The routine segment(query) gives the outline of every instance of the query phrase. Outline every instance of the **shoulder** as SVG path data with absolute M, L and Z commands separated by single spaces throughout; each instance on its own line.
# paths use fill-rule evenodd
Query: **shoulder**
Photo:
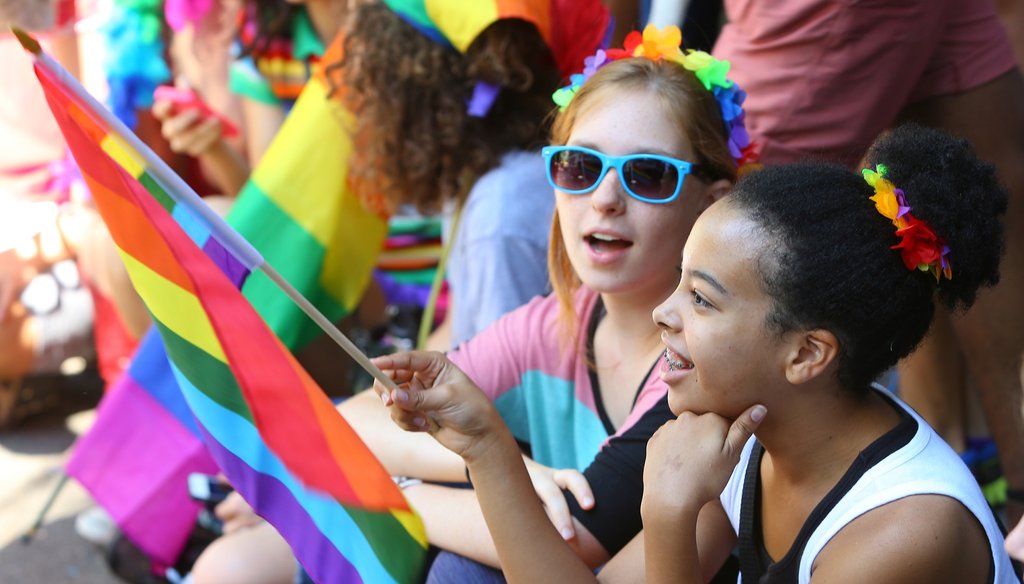
M 279 101 L 272 88 L 270 83 L 259 70 L 254 59 L 250 56 L 244 56 L 232 62 L 229 71 L 229 88 L 235 93 L 244 98 L 250 99 L 256 102 L 271 105 L 278 105 Z
M 988 536 L 975 516 L 957 500 L 947 496 L 922 494 L 906 497 L 876 508 L 852 520 L 837 533 L 818 555 L 812 567 L 812 580 L 823 581 L 918 582 L 986 582 L 993 561 Z
M 489 352 L 499 346 L 522 347 L 524 339 L 531 339 L 529 345 L 545 352 L 551 344 L 548 340 L 551 336 L 545 332 L 557 320 L 558 310 L 558 303 L 553 294 L 546 296 L 536 296 L 525 304 L 503 315 L 476 335 L 463 343 L 452 353 L 454 359 L 468 351 L 474 352 L 486 347 Z

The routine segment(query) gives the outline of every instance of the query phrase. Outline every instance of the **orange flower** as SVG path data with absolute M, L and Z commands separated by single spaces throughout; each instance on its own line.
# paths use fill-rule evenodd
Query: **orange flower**
M 683 57 L 680 48 L 682 40 L 681 30 L 676 26 L 668 26 L 661 30 L 652 24 L 648 24 L 643 31 L 642 43 L 639 47 L 634 49 L 634 56 L 643 56 L 655 61 L 662 59 L 677 61 Z

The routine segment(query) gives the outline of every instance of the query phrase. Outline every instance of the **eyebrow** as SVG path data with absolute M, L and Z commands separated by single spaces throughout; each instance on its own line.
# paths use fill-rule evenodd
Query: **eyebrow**
M 647 154 L 651 154 L 663 156 L 676 159 L 685 159 L 680 156 L 657 147 L 653 147 L 651 148 L 643 148 L 637 149 L 625 155 Z M 602 149 L 591 143 L 585 141 L 583 142 L 567 144 L 567 146 L 577 146 L 584 147 L 607 154 Z
M 730 295 L 727 289 L 716 279 L 708 273 L 698 270 L 690 270 L 689 273 L 691 277 L 703 280 L 722 294 L 728 296 Z

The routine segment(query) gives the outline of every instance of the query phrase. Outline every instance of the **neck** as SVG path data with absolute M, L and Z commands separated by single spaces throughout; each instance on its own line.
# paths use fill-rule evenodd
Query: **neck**
M 317 35 L 325 45 L 330 43 L 341 29 L 347 12 L 346 8 L 347 2 L 336 0 L 311 0 L 304 4 L 312 26 Z
M 898 423 L 899 414 L 873 390 L 867 395 L 854 394 L 832 383 L 803 384 L 783 392 L 774 413 L 772 406 L 768 405 L 769 415 L 757 432 L 758 439 L 764 446 L 772 480 L 792 485 L 812 487 L 816 485 L 831 488 L 849 467 L 860 452 Z
M 668 296 L 669 291 L 659 291 L 655 293 L 641 294 L 637 293 L 627 294 L 601 294 L 607 315 L 600 325 L 616 332 L 612 337 L 625 351 L 631 354 L 659 353 L 663 350 L 659 330 L 652 317 L 653 309 Z

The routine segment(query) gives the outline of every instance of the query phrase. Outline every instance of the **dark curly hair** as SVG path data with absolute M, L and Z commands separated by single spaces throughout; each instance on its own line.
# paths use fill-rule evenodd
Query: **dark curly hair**
M 352 16 L 341 59 L 326 66 L 330 87 L 354 114 L 353 133 L 356 145 L 350 163 L 353 189 L 364 200 L 372 200 L 381 192 L 391 206 L 411 203 L 423 211 L 436 211 L 444 201 L 464 196 L 478 177 L 497 165 L 501 156 L 510 150 L 539 148 L 547 141 L 547 117 L 552 108 L 550 97 L 561 79 L 551 53 L 534 26 L 524 21 L 511 19 L 496 22 L 478 36 L 463 55 L 428 39 L 383 4 L 371 4 L 358 7 Z M 500 91 L 488 114 L 481 119 L 467 114 L 467 104 L 478 80 L 500 87 Z
M 868 199 L 874 192 L 860 175 L 843 167 L 813 163 L 768 168 L 742 178 L 726 201 L 759 224 L 771 245 L 762 251 L 757 267 L 764 289 L 775 300 L 766 325 L 775 333 L 819 328 L 831 331 L 839 340 L 838 374 L 841 385 L 850 390 L 863 390 L 881 373 L 912 352 L 926 334 L 933 318 L 935 299 L 953 310 L 966 310 L 972 304 L 980 287 L 993 285 L 999 280 L 998 266 L 1003 247 L 1002 217 L 1007 208 L 1007 194 L 997 181 L 994 165 L 978 160 L 969 142 L 936 130 L 905 125 L 878 139 L 866 157 L 871 166 L 881 163 L 887 167 L 886 178 L 903 191 L 914 216 L 928 223 L 950 248 L 953 277 L 936 282 L 931 273 L 906 269 L 898 252 L 890 248 L 898 242 L 894 226 Z

